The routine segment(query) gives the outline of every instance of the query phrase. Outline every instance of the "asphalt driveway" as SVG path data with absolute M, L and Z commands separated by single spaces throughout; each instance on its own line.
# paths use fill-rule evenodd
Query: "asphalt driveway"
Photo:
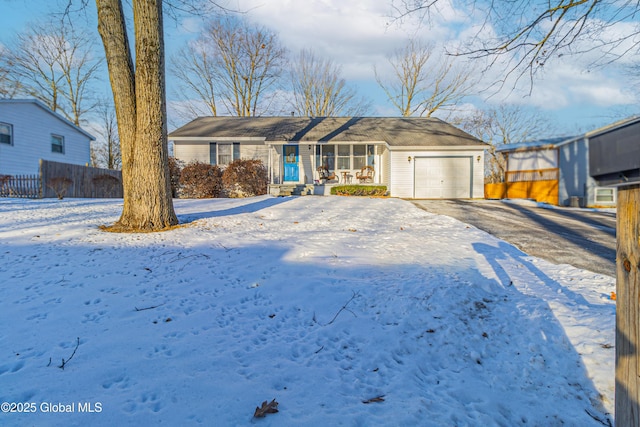
M 562 208 L 543 208 L 532 202 L 517 203 L 488 200 L 412 200 L 415 205 L 429 212 L 449 216 L 476 227 L 512 244 L 527 254 L 545 259 L 556 264 L 569 264 L 579 268 L 614 277 L 616 273 L 615 259 L 616 255 L 616 214 L 612 212 Z

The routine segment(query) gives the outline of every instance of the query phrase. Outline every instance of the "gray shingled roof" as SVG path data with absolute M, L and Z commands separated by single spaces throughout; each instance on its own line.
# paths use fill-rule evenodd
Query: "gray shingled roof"
M 321 118 L 285 117 L 201 117 L 170 133 L 169 138 L 175 140 L 198 137 L 215 139 L 224 138 L 265 137 L 266 141 L 274 143 L 290 141 L 299 142 L 385 142 L 392 146 L 442 146 L 451 147 L 456 146 L 485 145 L 485 143 L 457 128 L 436 118 L 339 117 Z

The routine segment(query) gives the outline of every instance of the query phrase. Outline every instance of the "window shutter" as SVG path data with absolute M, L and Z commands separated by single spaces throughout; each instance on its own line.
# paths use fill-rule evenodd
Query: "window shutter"
M 217 145 L 214 141 L 214 143 L 210 143 L 209 151 L 210 157 L 210 164 L 212 165 L 216 165 L 217 163 Z

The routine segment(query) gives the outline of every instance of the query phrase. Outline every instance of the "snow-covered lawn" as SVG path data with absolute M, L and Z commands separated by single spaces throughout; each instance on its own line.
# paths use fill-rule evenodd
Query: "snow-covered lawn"
M 403 200 L 330 197 L 273 198 L 268 196 L 249 199 L 176 200 L 176 211 L 185 226 L 168 232 L 148 234 L 110 234 L 97 228 L 116 221 L 121 211 L 121 200 L 0 200 L 0 402 L 15 402 L 22 413 L 0 413 L 0 425 L 73 426 L 159 425 L 368 426 L 601 426 L 613 419 L 615 303 L 607 298 L 614 289 L 614 278 L 530 257 L 504 242 L 453 219 L 428 213 Z M 274 399 L 279 403 L 279 412 L 260 419 L 252 418 L 257 404 Z

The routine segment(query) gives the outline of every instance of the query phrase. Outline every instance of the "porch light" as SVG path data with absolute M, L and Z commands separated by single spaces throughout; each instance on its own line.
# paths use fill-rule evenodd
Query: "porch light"
M 411 158 L 412 160 L 411 156 L 408 156 L 408 162 L 411 162 Z
M 479 154 L 477 157 L 477 162 L 480 162 L 481 161 L 481 157 Z

